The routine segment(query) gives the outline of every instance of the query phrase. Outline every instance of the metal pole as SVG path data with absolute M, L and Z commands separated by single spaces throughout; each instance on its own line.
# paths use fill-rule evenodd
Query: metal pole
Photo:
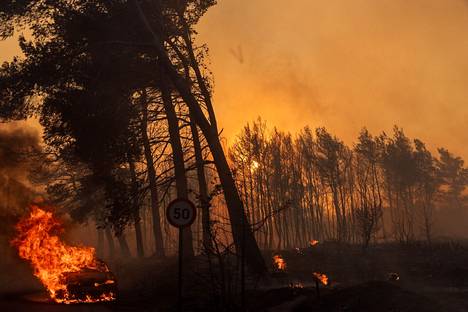
M 183 291 L 182 293 L 183 285 L 183 227 L 179 227 L 179 237 L 178 264 L 178 311 L 181 312 L 183 311 Z

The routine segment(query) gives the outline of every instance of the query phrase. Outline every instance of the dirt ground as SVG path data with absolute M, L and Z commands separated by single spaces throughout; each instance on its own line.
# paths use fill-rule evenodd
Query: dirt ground
M 313 311 L 322 312 L 349 311 L 408 312 L 412 311 L 443 312 L 468 312 L 468 249 L 466 244 L 456 243 L 446 243 L 429 246 L 422 244 L 406 245 L 390 244 L 376 246 L 364 252 L 357 246 L 338 246 L 332 243 L 326 243 L 313 247 L 289 250 L 264 252 L 272 273 L 266 281 L 248 279 L 245 297 L 245 311 Z M 32 275 L 29 267 L 26 263 L 2 265 L 0 275 L 0 311 L 50 311 L 54 312 L 69 311 L 176 311 L 177 295 L 177 272 L 175 259 L 148 259 L 127 261 L 111 261 L 110 266 L 117 276 L 120 292 L 118 301 L 110 304 L 57 305 L 47 301 L 41 293 L 42 287 Z M 224 277 L 228 279 L 224 293 L 217 292 L 220 268 L 215 265 L 213 274 L 218 274 L 218 280 L 211 279 L 203 259 L 199 259 L 187 267 L 184 311 L 241 311 L 241 295 L 237 276 L 226 269 Z M 329 278 L 329 284 L 320 286 L 318 297 L 313 272 L 325 273 Z M 281 254 L 287 265 L 285 272 L 276 270 L 271 259 L 274 254 Z

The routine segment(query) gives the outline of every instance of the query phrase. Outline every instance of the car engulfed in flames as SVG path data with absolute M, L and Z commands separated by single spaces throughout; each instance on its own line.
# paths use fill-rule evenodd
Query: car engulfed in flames
M 117 292 L 117 284 L 114 275 L 110 272 L 103 272 L 90 269 L 86 269 L 78 272 L 68 272 L 63 274 L 63 279 L 66 286 L 66 290 L 61 290 L 56 293 L 56 301 L 62 301 L 66 303 L 85 303 L 113 301 Z
M 96 257 L 94 248 L 69 246 L 62 241 L 58 235 L 64 232 L 60 222 L 53 216 L 52 212 L 42 209 L 37 206 L 32 206 L 30 214 L 16 224 L 17 235 L 11 243 L 17 247 L 20 257 L 29 261 L 33 268 L 34 274 L 46 288 L 51 299 L 58 303 L 79 303 L 108 302 L 116 299 L 117 285 L 115 277 L 110 271 L 107 265 Z

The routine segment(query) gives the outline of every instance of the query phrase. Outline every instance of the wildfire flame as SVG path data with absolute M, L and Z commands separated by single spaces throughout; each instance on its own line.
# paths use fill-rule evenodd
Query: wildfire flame
M 324 285 L 328 285 L 328 278 L 325 274 L 314 272 L 313 274 L 316 280 L 320 282 Z
M 251 169 L 252 171 L 256 171 L 260 166 L 259 162 L 258 162 L 254 160 L 253 160 L 251 165 Z
M 278 270 L 284 271 L 286 268 L 286 263 L 284 259 L 283 259 L 281 255 L 275 255 L 273 258 L 273 260 Z
M 67 274 L 89 270 L 93 272 L 104 272 L 104 275 L 111 275 L 107 266 L 101 261 L 96 258 L 94 248 L 90 247 L 79 247 L 69 246 L 62 242 L 57 235 L 63 232 L 61 224 L 51 213 L 41 209 L 36 206 L 32 206 L 30 214 L 19 222 L 16 226 L 18 234 L 16 238 L 11 243 L 17 247 L 20 257 L 31 262 L 35 274 L 46 288 L 50 296 L 55 302 L 64 303 L 98 302 L 115 300 L 115 294 L 111 291 L 102 293 L 97 296 L 85 294 L 82 298 L 78 298 L 67 289 Z M 115 280 L 107 280 L 104 284 L 114 284 Z
M 317 240 L 310 240 L 309 242 L 311 247 L 318 245 L 319 243 L 319 241 Z

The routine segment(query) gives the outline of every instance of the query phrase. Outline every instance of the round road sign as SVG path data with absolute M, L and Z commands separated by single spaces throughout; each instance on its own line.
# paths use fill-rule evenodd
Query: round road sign
M 166 216 L 169 223 L 175 227 L 183 227 L 190 226 L 194 221 L 196 217 L 196 209 L 194 204 L 190 201 L 186 199 L 174 199 L 168 206 L 166 212 Z

